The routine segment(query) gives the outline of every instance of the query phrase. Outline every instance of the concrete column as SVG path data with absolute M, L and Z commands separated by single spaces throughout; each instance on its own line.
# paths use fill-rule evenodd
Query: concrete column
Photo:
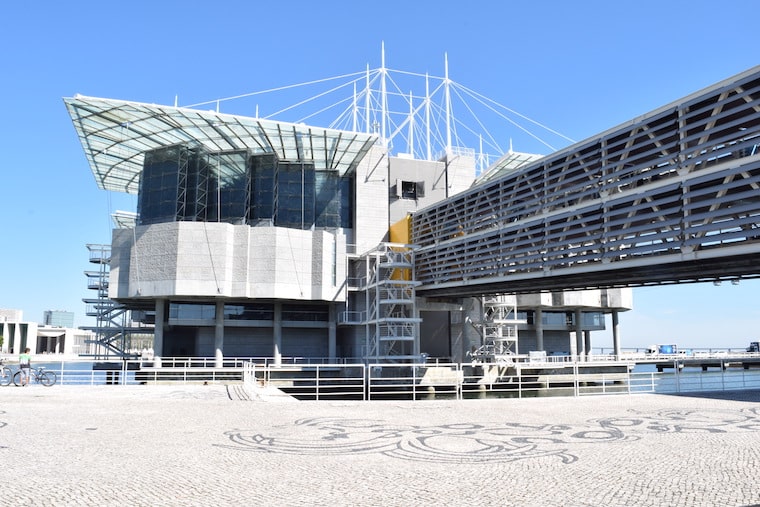
M 584 338 L 584 346 L 587 357 L 588 355 L 589 357 L 592 353 L 591 338 L 591 334 L 590 330 L 585 330 L 584 332 L 583 330 Z
M 281 316 L 282 307 L 282 303 L 274 303 L 274 315 L 273 338 L 273 352 L 274 364 L 279 367 L 282 363 L 281 351 L 282 347 L 282 314 Z
M 413 349 L 412 354 L 417 357 L 419 357 L 421 353 L 420 342 L 420 324 L 415 322 L 414 327 L 414 334 Z M 414 314 L 414 318 L 419 319 L 420 315 L 419 310 L 415 308 Z
M 337 337 L 337 314 L 335 306 L 331 304 L 329 307 L 329 316 L 328 339 L 328 356 L 329 362 L 334 363 L 336 360 L 337 349 L 336 345 Z
M 585 360 L 586 352 L 583 339 L 582 320 L 582 312 L 580 308 L 575 308 L 575 336 L 577 347 L 578 360 Z
M 154 351 L 154 367 L 161 367 L 161 357 L 163 354 L 164 328 L 166 319 L 165 308 L 166 300 L 158 298 L 155 303 L 155 323 L 153 347 Z
M 536 336 L 536 349 L 540 351 L 545 350 L 544 345 L 544 332 L 542 318 L 542 308 L 536 308 L 534 314 L 534 321 Z
M 569 334 L 570 337 L 569 340 L 570 347 L 569 348 L 570 355 L 573 360 L 577 360 L 578 350 L 578 341 L 576 335 L 575 337 L 572 331 Z M 569 325 L 568 323 L 568 327 L 570 327 Z
M 620 360 L 621 352 L 621 347 L 619 333 L 619 315 L 617 310 L 613 310 L 612 315 L 612 332 L 614 353 L 616 357 L 616 359 Z
M 224 357 L 223 353 L 224 345 L 224 300 L 217 300 L 215 308 L 215 333 L 214 338 L 215 360 L 215 367 L 219 368 L 223 367 L 223 361 Z

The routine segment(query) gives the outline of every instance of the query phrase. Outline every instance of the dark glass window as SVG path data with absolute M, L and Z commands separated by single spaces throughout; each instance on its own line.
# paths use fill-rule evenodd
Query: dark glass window
M 317 305 L 283 304 L 281 312 L 282 320 L 287 321 L 314 322 L 325 322 L 329 320 L 329 310 L 327 306 Z
M 145 153 L 144 167 L 141 176 L 137 207 L 141 224 L 151 224 L 176 220 L 178 210 L 180 178 L 180 168 L 186 173 L 190 155 L 186 147 L 180 146 L 174 146 Z
M 278 162 L 276 155 L 262 155 L 252 156 L 250 160 L 251 184 L 251 189 L 250 222 L 253 223 L 263 220 L 272 220 L 274 217 L 274 207 L 275 175 L 277 170 Z
M 336 228 L 341 226 L 341 204 L 340 179 L 336 173 L 332 172 L 318 172 L 315 176 L 316 185 L 315 210 L 316 219 L 314 224 L 318 227 Z
M 224 316 L 225 320 L 274 320 L 274 313 L 273 304 L 261 303 L 242 303 L 240 304 L 226 304 L 224 308 Z
M 215 319 L 215 304 L 181 303 L 170 303 L 169 310 L 169 319 L 190 320 L 211 320 Z
M 416 186 L 416 182 L 402 181 L 402 190 L 401 192 L 402 198 L 409 199 L 417 199 Z
M 247 205 L 248 184 L 247 175 L 247 153 L 243 151 L 208 154 L 206 159 L 211 183 L 206 200 L 208 209 L 207 220 L 212 221 L 221 221 L 233 223 L 244 223 L 248 214 Z
M 313 165 L 298 163 L 280 162 L 278 168 L 276 194 L 277 198 L 275 214 L 275 225 L 285 227 L 301 229 L 310 229 L 314 223 L 315 173 Z
M 173 221 L 221 221 L 239 224 L 246 223 L 255 225 L 263 221 L 283 227 L 306 229 L 314 227 L 335 228 L 352 226 L 353 180 L 351 176 L 341 177 L 335 171 L 316 171 L 313 164 L 296 161 L 280 161 L 275 154 L 249 155 L 247 151 L 236 151 L 209 153 L 201 149 L 184 146 L 173 146 L 146 152 L 138 199 L 138 224 L 149 224 Z
M 354 198 L 354 181 L 352 177 L 342 177 L 340 183 L 340 225 L 344 228 L 349 228 L 353 227 L 353 217 L 352 213 Z

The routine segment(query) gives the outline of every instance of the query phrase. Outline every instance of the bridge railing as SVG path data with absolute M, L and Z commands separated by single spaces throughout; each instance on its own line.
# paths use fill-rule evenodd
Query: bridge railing
M 422 295 L 473 295 L 488 292 L 534 292 L 538 290 L 580 289 L 757 276 L 757 260 L 760 256 L 760 229 L 755 227 L 760 210 L 757 186 L 760 181 L 760 68 L 755 68 L 686 98 L 535 161 L 416 212 L 412 216 L 412 242 L 417 245 L 415 275 Z M 742 262 L 724 263 L 715 249 Z M 710 249 L 711 256 L 697 254 Z

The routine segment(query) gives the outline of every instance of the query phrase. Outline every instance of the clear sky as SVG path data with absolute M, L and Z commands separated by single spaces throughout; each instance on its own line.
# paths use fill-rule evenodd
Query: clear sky
M 388 69 L 443 75 L 443 55 L 447 53 L 451 79 L 579 141 L 759 64 L 760 33 L 754 1 L 545 1 L 343 1 L 313 2 L 213 1 L 32 1 L 2 3 L 0 11 L 0 90 L 5 101 L 0 140 L 2 243 L 0 247 L 0 308 L 23 309 L 25 320 L 41 321 L 44 309 L 74 311 L 77 325 L 90 324 L 82 298 L 93 297 L 83 272 L 97 268 L 88 263 L 87 243 L 110 243 L 111 211 L 136 208 L 135 197 L 98 190 L 61 98 L 78 94 L 164 104 L 187 104 L 380 67 L 380 45 L 384 42 Z M 634 311 L 620 315 L 623 345 L 633 347 L 656 343 L 676 343 L 683 347 L 738 347 L 760 337 L 760 281 L 744 281 L 737 286 L 704 284 L 634 289 Z M 607 344 L 606 338 L 595 339 L 594 348 Z M 515 151 L 532 151 L 516 144 Z

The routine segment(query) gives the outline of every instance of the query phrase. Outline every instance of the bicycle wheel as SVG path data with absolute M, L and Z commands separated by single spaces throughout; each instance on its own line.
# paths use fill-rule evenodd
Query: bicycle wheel
M 0 368 L 0 386 L 6 386 L 10 384 L 14 375 L 8 366 Z
M 49 371 L 45 371 L 38 375 L 38 379 L 41 384 L 45 386 L 51 386 L 56 383 L 57 377 L 56 372 Z
M 22 376 L 22 372 L 19 370 L 18 372 L 17 370 L 13 376 L 13 383 L 17 386 L 21 386 L 22 384 L 22 380 L 21 382 Z

